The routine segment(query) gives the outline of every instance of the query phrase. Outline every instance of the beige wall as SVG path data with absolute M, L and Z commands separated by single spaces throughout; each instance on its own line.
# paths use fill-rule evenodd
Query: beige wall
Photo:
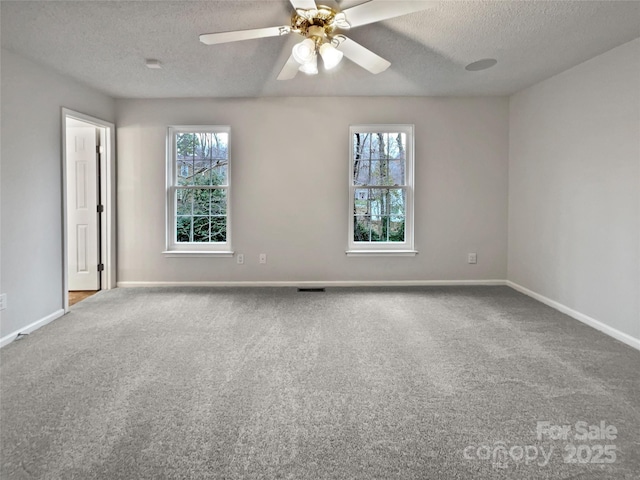
M 394 281 L 504 279 L 506 275 L 507 207 L 508 103 L 507 98 L 381 98 L 324 98 L 117 100 L 118 170 L 118 281 L 125 285 L 131 282 Z M 365 123 L 410 123 L 416 126 L 416 245 L 419 256 L 399 258 L 346 258 L 348 210 L 348 126 Z M 234 251 L 245 254 L 245 265 L 237 265 L 234 258 L 165 258 L 162 254 L 165 238 L 165 145 L 168 124 L 219 124 L 232 126 L 232 194 Z M 465 258 L 470 251 L 478 252 L 478 265 L 468 265 Z M 258 253 L 268 253 L 268 265 L 258 265 Z
M 108 121 L 114 121 L 114 99 L 2 49 L 1 60 L 1 115 L 2 119 L 1 158 L 1 291 L 7 294 L 8 308 L 1 312 L 0 339 L 29 325 L 63 312 L 62 231 L 61 108 L 64 107 Z
M 509 280 L 635 338 L 640 338 L 640 38 L 516 94 L 510 100 L 509 223 Z

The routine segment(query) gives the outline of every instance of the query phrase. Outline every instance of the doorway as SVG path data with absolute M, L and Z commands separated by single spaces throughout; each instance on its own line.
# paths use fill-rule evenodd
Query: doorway
M 70 305 L 100 290 L 113 288 L 115 284 L 115 256 L 114 201 L 115 197 L 113 177 L 115 161 L 114 154 L 114 124 L 63 108 L 62 117 L 63 223 L 63 305 L 66 313 Z

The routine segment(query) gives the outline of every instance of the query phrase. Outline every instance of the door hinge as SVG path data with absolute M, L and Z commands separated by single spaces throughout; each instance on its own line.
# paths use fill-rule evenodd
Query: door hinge
M 102 264 L 98 264 L 98 268 L 97 266 L 98 272 L 100 272 L 104 271 L 104 264 L 100 263 Z
M 102 205 L 97 205 L 97 212 L 99 213 L 103 213 L 104 211 L 104 206 Z
M 104 147 L 100 145 L 97 145 L 96 148 L 96 153 L 100 154 L 104 153 Z

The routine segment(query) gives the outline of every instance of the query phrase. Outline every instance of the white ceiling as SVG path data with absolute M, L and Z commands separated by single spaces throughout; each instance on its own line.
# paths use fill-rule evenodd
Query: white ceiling
M 640 36 L 640 1 L 454 1 L 424 2 L 432 7 L 428 10 L 353 29 L 347 35 L 391 62 L 391 68 L 375 76 L 346 60 L 334 71 L 310 77 L 300 74 L 294 80 L 280 81 L 275 79 L 299 36 L 294 35 L 210 46 L 200 44 L 198 34 L 289 24 L 292 8 L 288 0 L 129 1 L 2 1 L 1 5 L 1 37 L 2 47 L 75 78 L 115 97 L 155 98 L 160 97 L 217 97 L 387 95 L 441 96 L 448 95 L 505 95 L 510 94 Z M 488 71 L 466 72 L 465 65 L 483 58 L 495 58 L 499 63 Z M 160 71 L 145 68 L 145 58 L 159 59 L 164 66 Z M 346 8 L 365 0 L 344 0 L 337 3 Z M 319 2 L 334 7 L 333 0 Z

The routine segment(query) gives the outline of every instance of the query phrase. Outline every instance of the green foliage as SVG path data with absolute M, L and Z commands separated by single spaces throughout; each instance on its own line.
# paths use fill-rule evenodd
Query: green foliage
M 200 143 L 197 135 L 193 133 L 186 133 L 182 134 L 177 135 L 176 145 L 178 158 L 184 158 L 193 156 L 195 154 L 196 150 Z
M 178 183 L 176 203 L 177 214 L 176 225 L 176 242 L 201 243 L 224 242 L 227 236 L 227 188 L 211 188 L 227 184 L 226 173 L 228 157 L 228 134 L 223 132 L 197 132 L 176 134 L 176 144 Z
M 358 221 L 357 217 L 354 217 L 354 242 L 369 242 L 369 230 L 363 224 L 363 223 Z
M 179 205 L 183 207 L 181 212 L 179 207 L 177 222 L 177 242 L 184 242 L 205 243 L 226 241 L 226 191 L 221 189 L 208 189 L 182 189 L 177 192 L 182 197 L 179 201 Z
M 354 218 L 354 242 L 405 242 L 405 220 L 398 221 L 390 216 L 381 216 L 379 222 L 370 222 L 369 220 L 359 221 L 357 217 Z M 394 228 L 390 228 L 392 224 Z
M 389 234 L 389 241 L 392 242 L 404 242 L 405 240 L 405 222 L 403 219 L 399 224 L 399 228 L 395 229 L 391 229 L 390 233 Z

